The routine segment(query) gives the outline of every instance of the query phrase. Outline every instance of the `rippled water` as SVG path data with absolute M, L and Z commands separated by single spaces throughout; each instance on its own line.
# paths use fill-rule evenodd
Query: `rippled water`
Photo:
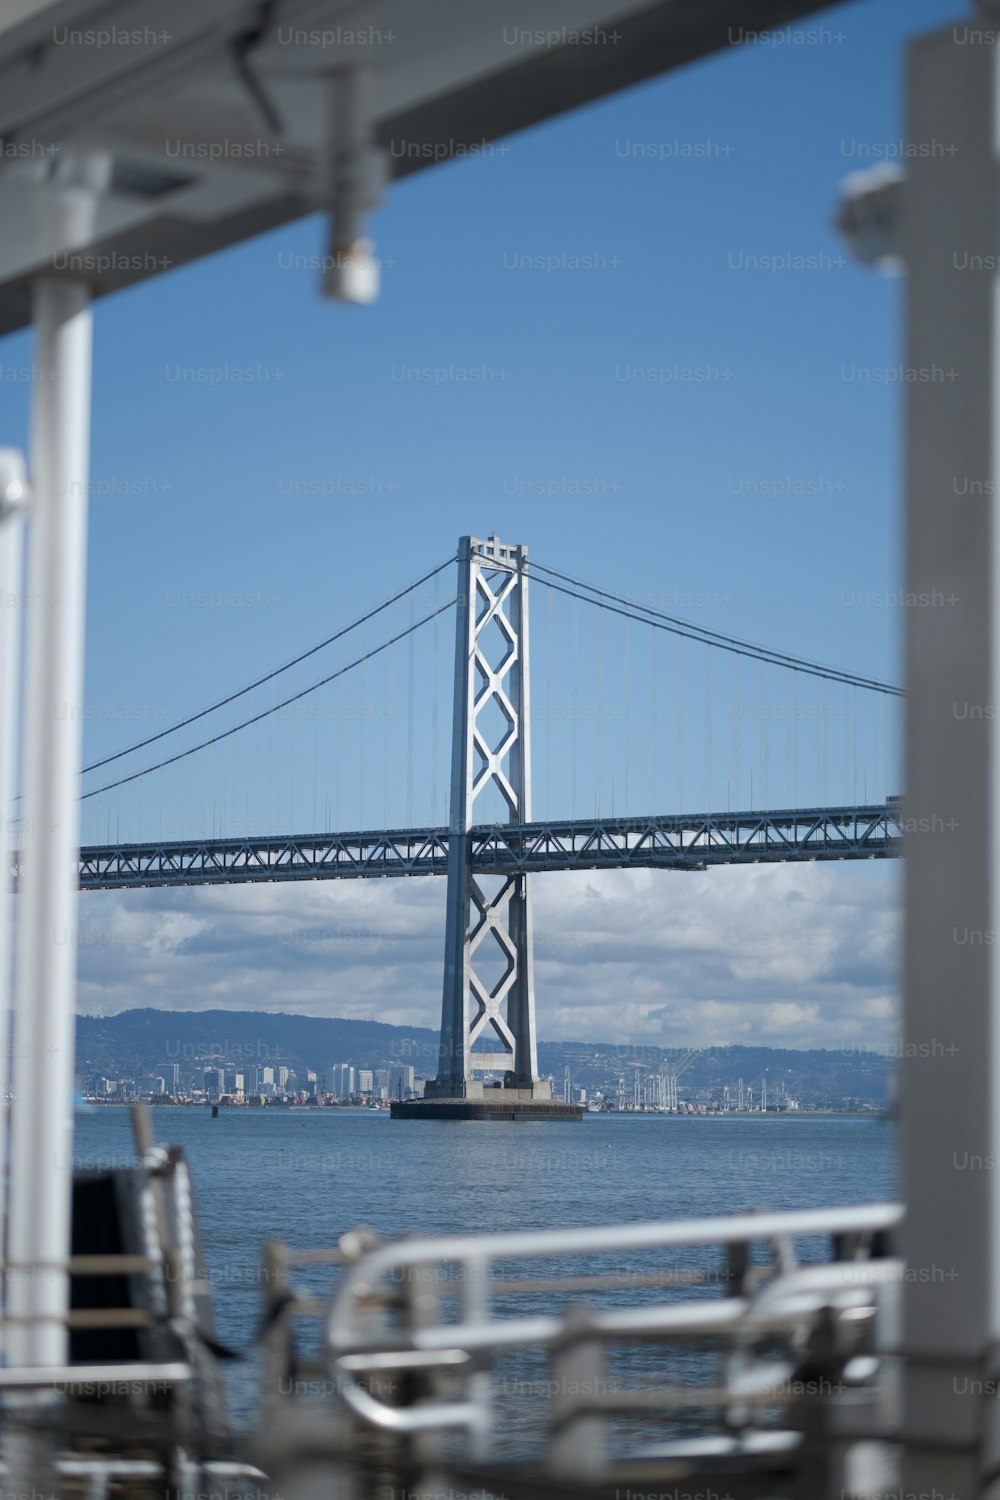
M 260 1251 L 269 1237 L 302 1246 L 331 1246 L 344 1231 L 365 1223 L 385 1235 L 564 1227 L 725 1214 L 752 1207 L 783 1210 L 867 1202 L 896 1197 L 893 1126 L 870 1117 L 696 1117 L 588 1115 L 580 1124 L 393 1122 L 386 1113 L 361 1110 L 222 1110 L 214 1121 L 207 1109 L 164 1108 L 152 1114 L 159 1143 L 182 1145 L 192 1167 L 221 1340 L 246 1354 L 252 1348 L 261 1306 Z M 128 1111 L 110 1108 L 77 1118 L 76 1153 L 80 1166 L 121 1166 L 133 1160 Z M 244 1414 L 254 1399 L 250 1367 L 242 1366 L 231 1383 L 234 1405 Z

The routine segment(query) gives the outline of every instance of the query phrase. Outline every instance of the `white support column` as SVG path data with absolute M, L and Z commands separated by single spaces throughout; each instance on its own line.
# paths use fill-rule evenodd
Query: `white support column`
M 14 450 L 4 449 L 0 451 L 0 1163 L 6 1162 L 8 1138 L 7 1096 L 10 1083 L 8 1042 L 12 1017 L 14 892 L 11 874 L 15 837 L 12 823 L 20 722 L 19 707 L 23 570 L 24 520 L 27 492 L 23 457 Z M 7 1213 L 5 1174 L 0 1174 L 0 1245 L 4 1244 Z
M 79 281 L 42 276 L 35 284 L 36 365 L 40 373 L 34 392 L 32 455 L 33 512 L 31 529 L 24 756 L 24 837 L 17 932 L 15 1065 L 12 1129 L 10 1253 L 10 1309 L 30 1321 L 12 1326 L 11 1362 L 43 1366 L 62 1362 L 66 1355 L 67 1262 L 70 1238 L 78 886 L 75 864 L 79 846 L 79 775 L 81 760 L 92 333 L 88 288 Z M 66 162 L 54 180 L 52 205 L 70 247 L 84 235 L 104 170 L 101 161 Z
M 986 1477 L 997 1461 L 1000 1406 L 989 1392 L 1000 1344 L 1000 901 L 1000 526 L 996 523 L 1000 491 L 1000 302 L 998 298 L 1000 93 L 996 44 L 960 42 L 961 26 L 916 41 L 909 56 L 907 137 L 914 147 L 903 200 L 902 240 L 907 270 L 907 592 L 915 602 L 907 611 L 907 785 L 906 900 L 904 1039 L 901 1100 L 905 1259 L 905 1450 L 902 1491 L 970 1497 L 997 1493 Z
M 33 514 L 30 541 L 30 581 L 24 754 L 25 774 L 23 862 L 19 893 L 10 1227 L 10 1311 L 37 1321 L 13 1327 L 10 1343 L 12 1363 L 54 1365 L 66 1358 L 67 1261 L 70 1237 L 78 884 L 75 862 L 79 846 L 79 775 L 81 760 L 91 362 L 91 315 L 85 286 L 47 278 L 36 285 L 37 366 L 42 373 L 36 388 L 32 446 Z

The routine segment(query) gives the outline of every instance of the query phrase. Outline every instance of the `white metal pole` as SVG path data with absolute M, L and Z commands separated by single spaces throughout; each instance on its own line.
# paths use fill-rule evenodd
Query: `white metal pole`
M 26 486 L 23 458 L 15 450 L 0 450 L 0 1247 L 4 1243 L 7 1183 L 7 1098 L 10 1082 L 8 1046 L 12 1012 L 13 956 L 13 882 L 11 874 L 14 844 L 12 821 L 20 725 L 19 708 L 24 521 Z
M 11 1357 L 14 1364 L 55 1365 L 65 1361 L 71 1195 L 79 817 L 91 367 L 91 317 L 87 287 L 77 282 L 42 277 L 34 288 L 38 379 L 34 394 L 32 445 L 33 512 L 30 533 L 30 579 L 24 749 L 24 860 L 20 883 L 16 964 L 15 1082 L 13 1095 L 9 1305 L 12 1312 L 31 1321 L 12 1324 Z
M 1000 528 L 998 524 L 1000 404 L 998 152 L 1000 101 L 996 42 L 962 43 L 963 27 L 951 27 L 916 41 L 909 56 L 907 138 L 911 145 L 903 213 L 907 330 L 904 372 L 907 416 L 907 746 L 904 989 L 904 1050 L 901 1075 L 905 1280 L 905 1453 L 902 1492 L 979 1496 L 996 1493 L 986 1476 L 997 1458 L 998 1403 L 992 1391 L 1000 1336 L 1000 948 L 1000 734 Z

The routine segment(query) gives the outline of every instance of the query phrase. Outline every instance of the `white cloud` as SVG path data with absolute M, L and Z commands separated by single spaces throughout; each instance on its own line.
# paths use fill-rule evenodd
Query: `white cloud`
M 883 1045 L 893 1036 L 899 926 L 898 866 L 887 864 L 726 867 L 701 872 L 617 871 L 535 877 L 536 988 L 539 1036 L 692 1046 L 765 1040 L 775 1046 Z M 444 882 L 430 878 L 181 888 L 81 896 L 80 1010 L 104 1014 L 135 1006 L 281 1010 L 436 1026 L 439 1020 L 444 922 Z

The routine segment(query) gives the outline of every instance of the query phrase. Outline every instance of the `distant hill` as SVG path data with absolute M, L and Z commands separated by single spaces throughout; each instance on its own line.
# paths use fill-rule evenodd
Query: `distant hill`
M 148 1008 L 125 1011 L 110 1017 L 79 1016 L 77 1024 L 77 1067 L 82 1076 L 103 1072 L 112 1077 L 156 1074 L 168 1062 L 180 1063 L 183 1074 L 193 1074 L 214 1060 L 233 1066 L 283 1063 L 298 1072 L 311 1068 L 320 1073 L 336 1061 L 377 1068 L 395 1060 L 413 1063 L 417 1077 L 434 1076 L 437 1070 L 439 1035 L 428 1028 L 395 1026 L 373 1021 L 250 1011 L 172 1011 Z M 725 1085 L 735 1091 L 740 1078 L 758 1094 L 763 1077 L 773 1099 L 781 1085 L 806 1108 L 842 1108 L 853 1105 L 885 1106 L 891 1096 L 894 1061 L 881 1053 L 851 1050 L 798 1050 L 737 1046 L 702 1049 L 681 1073 L 680 1097 L 694 1100 L 720 1096 Z M 679 1059 L 679 1050 L 647 1046 L 619 1047 L 604 1041 L 539 1042 L 539 1067 L 543 1075 L 552 1074 L 560 1088 L 567 1066 L 573 1082 L 593 1091 L 615 1091 L 621 1077 L 631 1099 L 637 1065 L 643 1073 Z
M 438 1035 L 426 1028 L 398 1027 L 372 1021 L 341 1018 L 317 1018 L 294 1014 L 231 1010 L 173 1011 L 149 1008 L 125 1011 L 111 1017 L 77 1017 L 77 1068 L 85 1074 L 109 1068 L 126 1076 L 151 1073 L 170 1060 L 192 1068 L 218 1058 L 233 1065 L 284 1063 L 293 1068 L 324 1069 L 338 1061 L 373 1067 L 395 1059 L 413 1062 L 419 1074 L 437 1071 Z

